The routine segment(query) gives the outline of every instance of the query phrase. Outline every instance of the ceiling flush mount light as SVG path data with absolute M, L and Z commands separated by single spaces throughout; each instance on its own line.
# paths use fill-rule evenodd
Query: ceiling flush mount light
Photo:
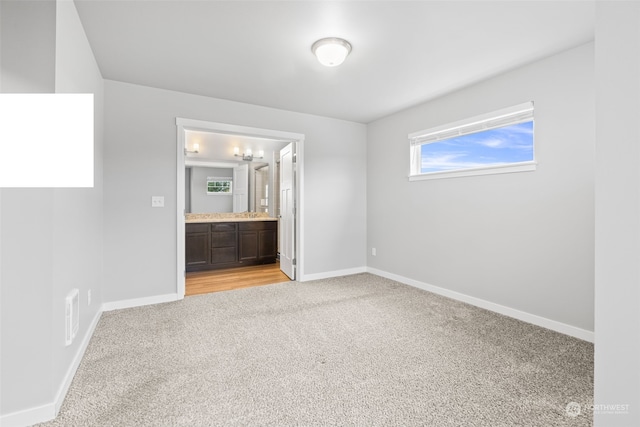
M 330 37 L 328 38 L 324 38 L 317 41 L 313 44 L 311 50 L 318 59 L 321 64 L 330 67 L 341 65 L 351 51 L 351 47 L 350 43 L 343 39 L 339 38 Z

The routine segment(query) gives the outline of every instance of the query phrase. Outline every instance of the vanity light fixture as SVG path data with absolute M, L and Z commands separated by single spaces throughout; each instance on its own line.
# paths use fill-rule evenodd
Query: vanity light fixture
M 194 143 L 192 146 L 192 150 L 187 150 L 189 149 L 185 148 L 185 154 L 190 154 L 188 153 L 195 154 L 199 153 L 199 145 L 198 143 Z
M 255 159 L 262 159 L 264 155 L 264 153 L 262 150 L 258 151 L 257 156 L 254 156 L 251 149 L 247 148 L 245 152 L 241 154 L 240 155 L 239 149 L 238 147 L 234 147 L 234 156 L 241 157 L 242 157 L 242 160 L 247 161 L 252 161 Z
M 314 42 L 311 48 L 312 51 L 322 65 L 330 67 L 334 67 L 342 64 L 352 49 L 351 44 L 344 39 L 332 37 L 327 37 Z

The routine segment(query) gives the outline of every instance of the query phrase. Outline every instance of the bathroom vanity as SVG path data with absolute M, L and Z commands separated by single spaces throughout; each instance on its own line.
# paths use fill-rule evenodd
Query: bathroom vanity
M 265 216 L 246 214 L 229 215 L 219 214 L 187 214 L 185 227 L 186 237 L 186 272 L 248 266 L 259 264 L 276 263 L 278 248 L 278 219 Z

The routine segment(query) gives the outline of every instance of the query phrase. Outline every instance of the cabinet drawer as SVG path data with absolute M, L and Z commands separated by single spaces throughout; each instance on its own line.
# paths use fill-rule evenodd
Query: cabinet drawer
M 277 229 L 277 221 L 248 221 L 239 223 L 239 228 L 241 231 L 258 230 L 273 229 Z
M 221 247 L 225 247 L 236 246 L 236 234 L 235 230 L 230 232 L 211 232 L 211 248 Z
M 237 251 L 236 247 L 226 247 L 222 248 L 211 248 L 211 264 L 215 264 L 234 263 L 237 261 Z
M 235 223 L 212 223 L 211 226 L 211 231 L 214 232 L 235 232 L 236 230 L 237 224 Z
M 187 234 L 194 233 L 208 233 L 209 231 L 209 224 L 205 223 L 187 223 L 189 224 L 185 224 L 185 230 Z

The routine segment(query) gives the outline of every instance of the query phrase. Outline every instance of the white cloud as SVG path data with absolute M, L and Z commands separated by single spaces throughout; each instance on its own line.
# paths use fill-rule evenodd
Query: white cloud
M 485 163 L 473 161 L 465 161 L 464 158 L 469 154 L 465 153 L 449 153 L 445 154 L 441 154 L 432 156 L 423 156 L 421 166 L 423 170 L 435 171 L 442 170 L 468 169 L 486 166 L 489 164 L 501 164 L 499 163 Z
M 492 148 L 496 148 L 504 146 L 507 142 L 506 140 L 496 138 L 492 138 L 490 139 L 483 139 L 476 141 L 480 144 L 484 146 Z

